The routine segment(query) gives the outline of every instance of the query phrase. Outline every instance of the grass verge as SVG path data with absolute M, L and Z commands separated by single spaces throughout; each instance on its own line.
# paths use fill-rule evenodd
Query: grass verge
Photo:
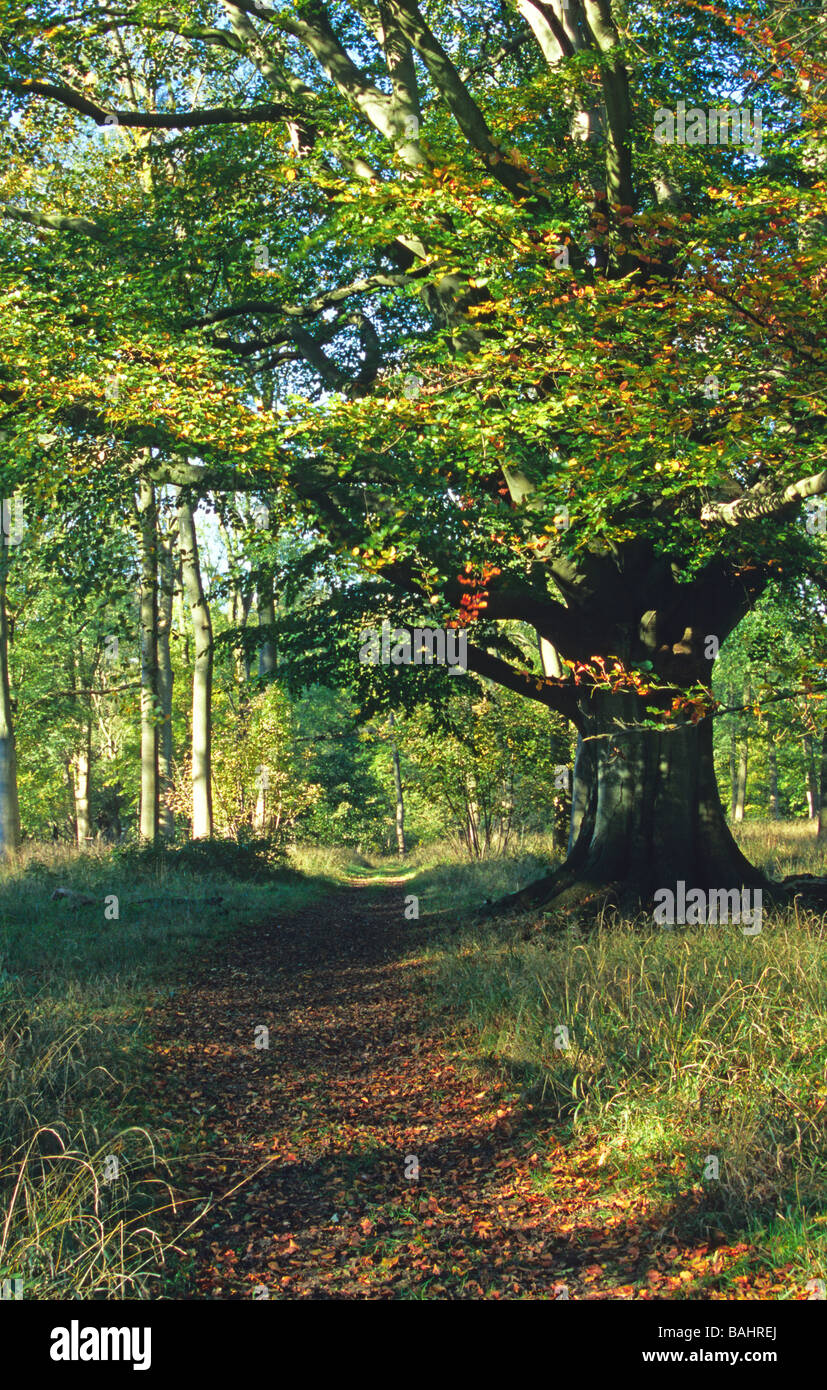
M 519 920 L 465 928 L 432 946 L 434 1009 L 446 1008 L 466 1029 L 468 1056 L 478 1065 L 500 1067 L 537 1109 L 553 1117 L 557 1132 L 579 1148 L 598 1146 L 606 1188 L 659 1205 L 665 1220 L 693 1240 L 721 1233 L 745 1246 L 744 1262 L 784 1271 L 789 1289 L 827 1278 L 827 959 L 826 920 L 816 914 L 790 910 L 765 916 L 761 934 L 747 938 L 737 925 L 654 928 L 651 921 L 607 920 L 590 934 L 547 935 Z M 805 843 L 781 845 L 785 871 L 816 870 Z M 537 1181 L 551 1191 L 555 1177 L 540 1171 Z M 725 1278 L 735 1280 L 741 1266 L 734 1264 Z M 767 833 L 753 830 L 753 839 L 762 844 Z
M 270 862 L 261 848 L 248 853 L 222 843 L 182 847 L 174 853 L 91 850 L 83 853 L 50 846 L 30 846 L 0 877 L 0 1254 L 0 1286 L 6 1297 L 91 1299 L 164 1296 L 167 1263 L 155 1216 L 172 1201 L 176 1140 L 157 1125 L 147 1070 L 145 1010 L 160 993 L 174 992 L 176 971 L 238 927 L 272 920 L 275 913 L 300 907 L 325 891 L 330 883 Z

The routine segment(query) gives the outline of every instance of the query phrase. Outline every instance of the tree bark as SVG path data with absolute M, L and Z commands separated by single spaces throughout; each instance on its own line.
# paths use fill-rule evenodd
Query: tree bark
M 194 638 L 194 661 L 192 711 L 192 792 L 193 810 L 192 833 L 194 839 L 209 838 L 213 832 L 211 760 L 213 649 L 213 637 L 210 613 L 202 581 L 193 508 L 184 495 L 179 492 L 178 511 L 179 538 L 184 589 L 191 613 Z
M 272 633 L 275 623 L 275 611 L 274 582 L 272 572 L 265 571 L 260 575 L 257 606 L 259 627 L 268 630 L 262 641 L 259 650 L 259 677 L 275 675 L 277 664 L 277 658 L 275 645 L 272 639 Z
M 769 812 L 772 819 L 780 819 L 780 806 L 778 776 L 777 754 L 774 742 L 774 728 L 769 724 L 768 729 L 768 766 L 769 788 Z
M 572 820 L 571 777 L 567 776 L 565 787 L 558 785 L 556 779 L 552 794 L 551 818 L 554 847 L 565 847 Z M 544 676 L 560 679 L 563 675 L 564 670 L 557 650 L 553 645 L 537 633 L 538 647 Z M 557 767 L 565 764 L 568 771 L 569 750 L 564 746 L 568 741 L 553 731 L 552 736 Z
M 158 597 L 157 508 L 154 487 L 142 479 L 138 493 L 138 512 L 141 536 L 141 578 L 140 601 L 141 651 L 141 787 L 139 821 L 139 837 L 143 841 L 154 845 L 158 832 L 158 659 L 157 649 Z
M 258 787 L 255 805 L 253 813 L 253 826 L 255 830 L 261 834 L 265 833 L 267 826 L 267 788 L 260 782 Z
M 171 540 L 159 540 L 159 559 L 158 662 L 158 690 L 161 719 L 159 742 L 159 829 L 165 839 L 174 840 L 175 822 L 171 801 L 173 786 L 173 760 L 174 754 L 172 716 L 173 686 L 174 676 L 171 658 L 170 641 L 172 628 L 175 579 Z
M 391 744 L 395 794 L 395 827 L 398 855 L 403 858 L 406 853 L 406 844 L 404 828 L 405 813 L 403 787 L 399 754 L 396 743 L 393 739 Z M 389 725 L 392 730 L 394 726 L 394 716 L 392 711 L 389 715 Z
M 737 824 L 744 821 L 748 771 L 748 737 L 746 727 L 742 732 L 739 752 L 733 814 L 733 819 Z M 747 686 L 744 693 L 745 704 L 750 703 L 751 695 L 749 686 Z
M 90 812 L 91 790 L 91 719 L 85 724 L 82 743 L 75 753 L 72 765 L 76 836 L 78 846 L 83 847 L 91 837 L 91 816 Z
M 729 728 L 729 764 L 730 786 L 730 820 L 734 822 L 738 797 L 738 734 L 736 718 L 734 714 L 730 714 L 728 718 Z M 733 687 L 727 687 L 727 703 L 732 709 L 735 705 L 735 691 Z
M 252 603 L 252 593 L 248 584 L 241 585 L 241 557 L 244 547 L 239 545 L 236 532 L 226 515 L 219 517 L 219 530 L 223 540 L 229 561 L 230 609 L 230 621 L 237 634 L 233 649 L 234 653 L 236 680 L 239 687 L 244 687 L 250 679 L 250 662 L 247 645 L 243 637 Z
M 806 778 L 806 793 L 808 808 L 808 819 L 814 821 L 818 819 L 819 811 L 819 782 L 817 770 L 813 737 L 809 734 L 804 737 L 805 766 Z
M 9 634 L 6 593 L 9 558 L 5 535 L 0 534 L 0 857 L 13 856 L 20 846 L 20 823 L 16 752 L 9 668 Z
M 574 775 L 572 827 L 567 860 L 558 871 L 514 896 L 513 902 L 528 905 L 550 902 L 556 907 L 576 904 L 611 905 L 634 912 L 650 903 L 657 889 L 675 889 L 678 882 L 703 891 L 758 886 L 772 892 L 772 885 L 741 853 L 726 823 L 714 771 L 711 721 L 707 719 L 663 730 L 641 727 L 642 710 L 634 695 L 593 692 L 580 703 L 580 729 Z

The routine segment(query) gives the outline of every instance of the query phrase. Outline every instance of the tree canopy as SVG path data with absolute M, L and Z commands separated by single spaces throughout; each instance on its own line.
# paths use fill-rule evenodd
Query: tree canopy
M 195 491 L 259 493 L 276 521 L 295 519 L 433 621 L 470 627 L 469 669 L 570 717 L 584 735 L 599 692 L 628 697 L 613 727 L 698 723 L 714 709 L 708 681 L 718 648 L 771 583 L 823 594 L 825 462 L 825 19 L 816 6 L 535 0 L 460 3 L 204 0 L 199 4 L 23 2 L 6 7 L 1 70 L 7 161 L 0 204 L 3 252 L 3 492 L 51 502 L 79 491 L 101 515 L 140 478 Z M 535 662 L 518 639 L 526 624 L 540 642 Z

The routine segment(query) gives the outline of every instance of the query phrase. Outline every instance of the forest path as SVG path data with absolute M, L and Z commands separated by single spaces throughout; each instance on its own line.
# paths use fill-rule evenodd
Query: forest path
M 712 1250 L 681 1240 L 667 1214 L 611 1185 L 595 1151 L 562 1147 L 548 1115 L 526 1103 L 498 1068 L 475 1069 L 463 1062 L 463 1035 L 428 1007 L 422 945 L 430 930 L 403 917 L 405 882 L 351 886 L 263 928 L 238 930 L 202 967 L 190 968 L 171 1000 L 154 1010 L 154 1075 L 163 1101 L 163 1122 L 185 1137 L 189 1152 L 175 1169 L 176 1190 L 199 1210 L 212 1194 L 213 1207 L 183 1244 L 188 1255 L 179 1275 L 183 1298 L 607 1298 L 732 1297 L 715 1289 L 721 1273 L 746 1247 Z M 269 1028 L 268 1049 L 253 1046 L 260 1025 Z M 738 1297 L 762 1297 L 745 1279 Z

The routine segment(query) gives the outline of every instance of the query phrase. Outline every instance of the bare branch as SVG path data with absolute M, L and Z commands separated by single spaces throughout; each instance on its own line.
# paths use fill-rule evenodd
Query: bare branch
M 216 310 L 204 316 L 186 321 L 184 327 L 206 326 L 244 315 L 282 315 L 288 318 L 310 318 L 356 294 L 368 293 L 375 289 L 401 287 L 422 271 L 412 274 L 393 274 L 381 273 L 354 281 L 318 295 L 301 305 L 281 304 L 265 300 L 248 300 Z
M 520 671 L 503 660 L 484 649 L 468 643 L 467 648 L 467 664 L 469 670 L 521 695 L 535 700 L 571 719 L 576 717 L 576 702 L 574 693 L 569 683 Z
M 186 112 L 143 112 L 106 109 L 65 84 L 54 84 L 28 80 L 6 82 L 5 87 L 19 96 L 38 95 L 56 102 L 91 118 L 100 126 L 117 126 L 142 129 L 173 130 L 227 124 L 267 122 L 301 115 L 298 105 L 276 104 L 259 105 L 245 109 L 216 108 Z

